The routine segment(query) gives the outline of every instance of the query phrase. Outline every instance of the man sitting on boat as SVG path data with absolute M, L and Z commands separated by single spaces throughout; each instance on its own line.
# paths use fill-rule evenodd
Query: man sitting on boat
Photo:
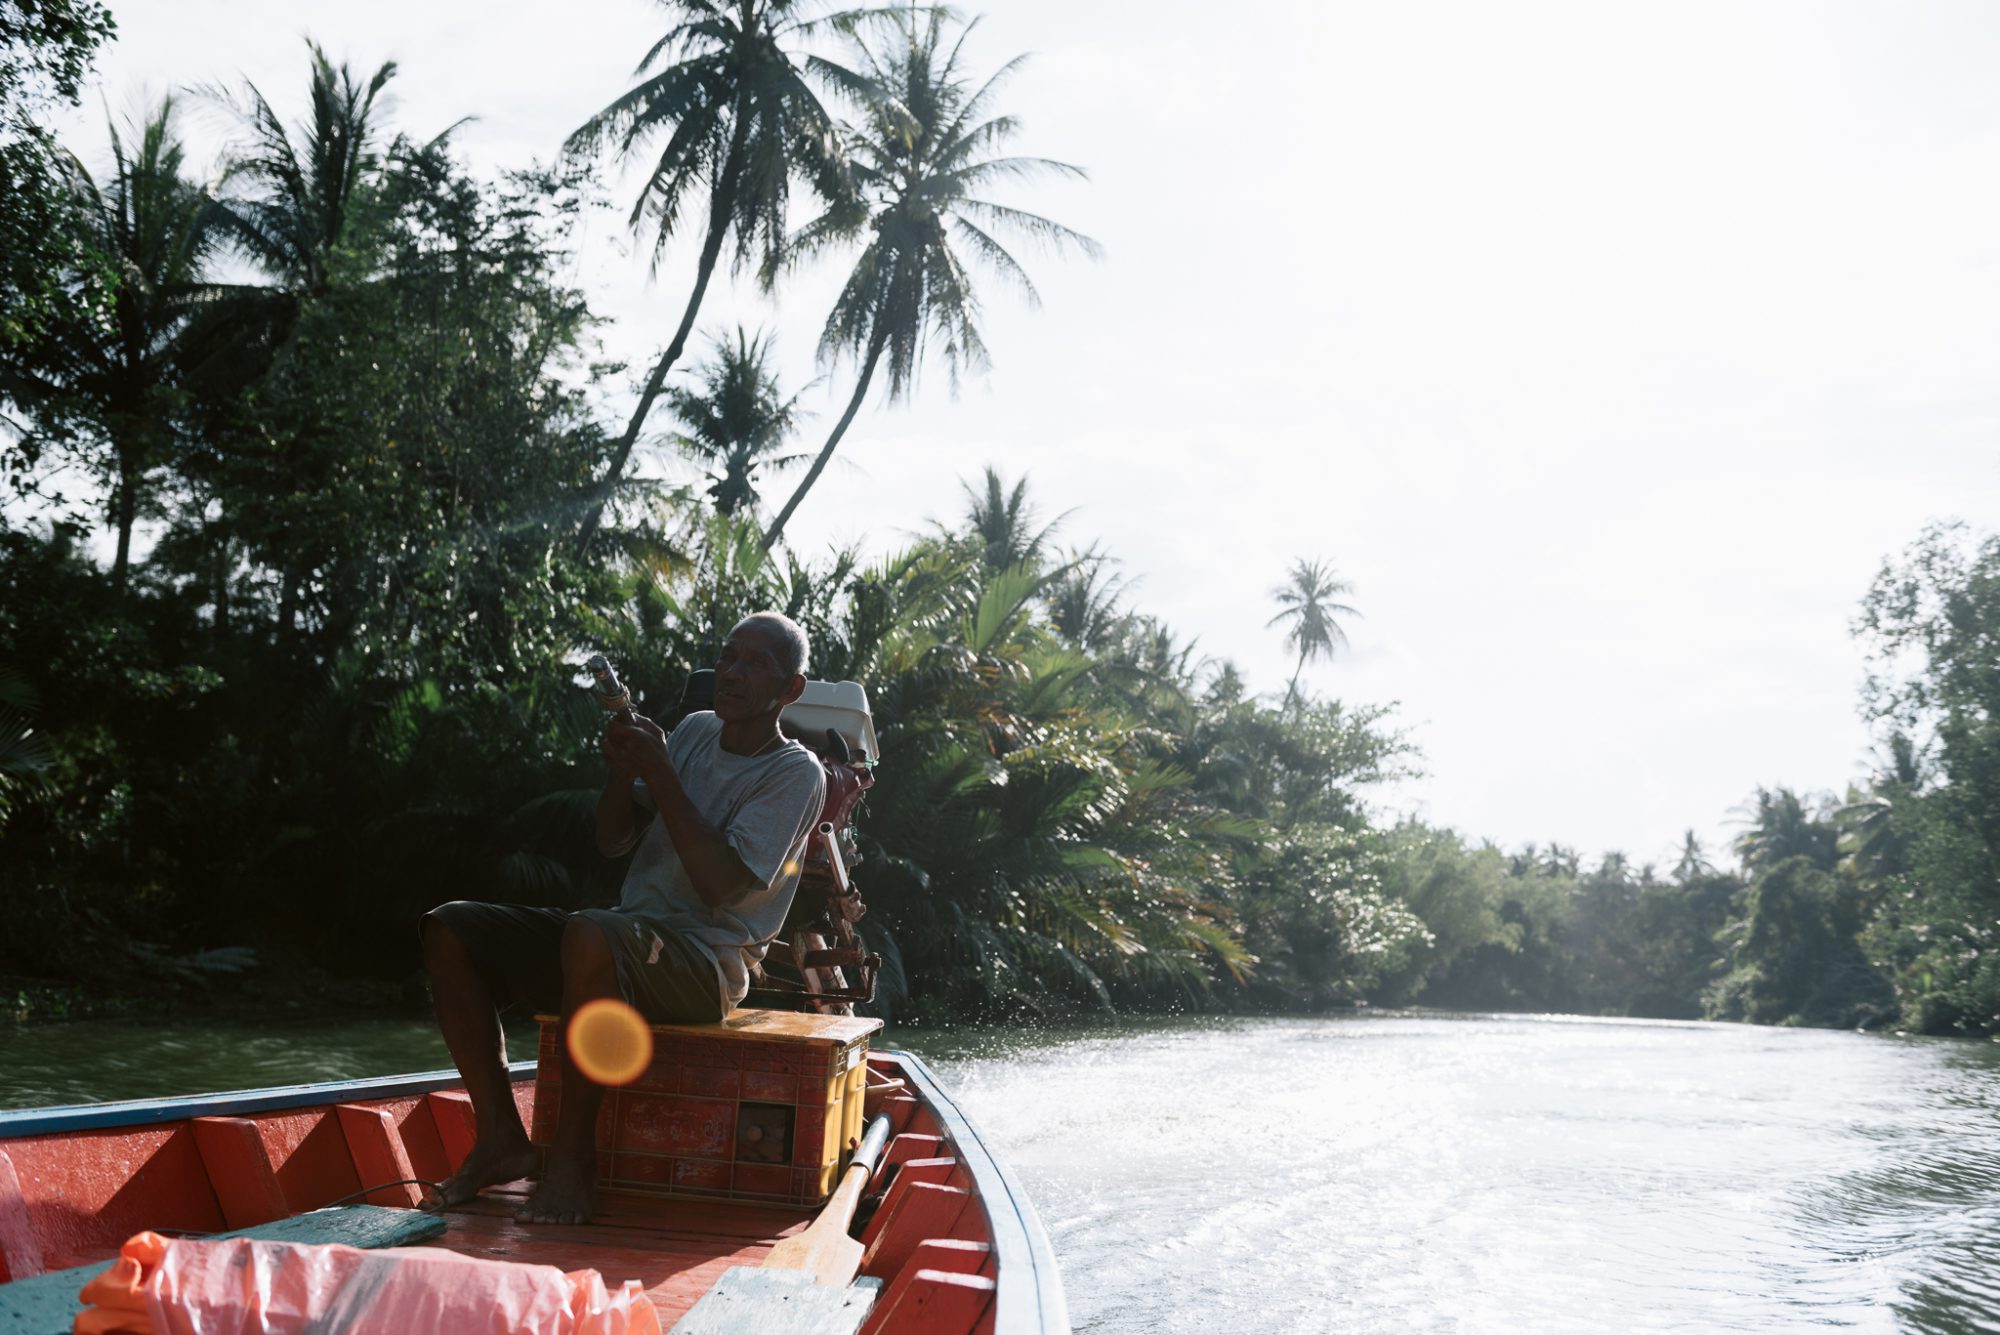
M 441 1031 L 474 1105 L 478 1142 L 457 1173 L 442 1184 L 430 1203 L 436 1209 L 467 1202 L 484 1187 L 529 1176 L 537 1161 L 512 1096 L 498 1009 L 517 1002 L 568 1017 L 592 999 L 621 997 L 652 1023 L 713 1023 L 746 995 L 750 969 L 781 929 L 795 892 L 804 848 L 824 801 L 824 770 L 811 752 L 779 731 L 779 714 L 804 691 L 808 644 L 803 630 L 784 615 L 763 611 L 745 619 L 728 634 L 717 665 L 713 712 L 692 713 L 669 735 L 641 716 L 610 723 L 601 746 L 611 772 L 597 807 L 597 843 L 607 857 L 636 848 L 616 909 L 564 910 L 457 901 L 432 910 L 422 921 L 423 947 Z M 527 1222 L 584 1222 L 590 1215 L 595 1129 L 604 1088 L 586 1079 L 565 1050 L 561 1117 L 544 1175 L 518 1217 Z

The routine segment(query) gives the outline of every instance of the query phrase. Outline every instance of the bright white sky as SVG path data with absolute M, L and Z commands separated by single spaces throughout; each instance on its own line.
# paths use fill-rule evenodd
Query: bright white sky
M 996 366 L 953 400 L 936 374 L 910 408 L 867 410 L 791 530 L 807 549 L 857 539 L 878 550 L 962 507 L 958 483 L 990 463 L 1020 475 L 1068 540 L 1117 554 L 1141 604 L 1275 692 L 1291 671 L 1267 595 L 1296 556 L 1322 556 L 1356 584 L 1352 655 L 1307 674 L 1315 690 L 1397 707 L 1430 771 L 1386 804 L 1506 845 L 1548 840 L 1670 864 L 1682 829 L 1719 841 L 1755 784 L 1835 789 L 1864 771 L 1870 742 L 1855 709 L 1864 664 L 1847 626 L 1880 561 L 1943 516 L 1992 526 L 2000 503 L 2000 8 L 1984 2 L 1272 2 L 1232 16 L 1209 4 L 993 0 L 972 45 L 981 69 L 1037 53 L 998 104 L 1024 121 L 1018 150 L 1085 165 L 1092 182 L 1030 188 L 1007 197 L 1098 238 L 1103 264 L 1023 253 L 1045 297 L 1038 313 L 993 284 L 985 327 Z M 457 141 L 481 168 L 551 158 L 566 133 L 621 91 L 664 16 L 640 0 L 300 4 L 271 0 L 112 0 L 121 33 L 69 141 L 96 159 L 105 105 L 123 115 L 147 92 L 248 75 L 286 110 L 300 107 L 307 33 L 359 67 L 399 61 L 392 126 L 426 135 L 473 114 Z M 672 334 L 695 242 L 679 247 L 655 285 L 608 218 L 579 263 L 613 353 L 643 363 Z M 743 320 L 775 329 L 792 385 L 808 380 L 817 330 L 840 272 L 803 274 L 771 306 L 742 291 L 710 301 L 705 329 Z M 808 395 L 813 448 L 852 386 L 845 370 Z M 207 117 L 188 127 L 204 161 L 226 127 Z

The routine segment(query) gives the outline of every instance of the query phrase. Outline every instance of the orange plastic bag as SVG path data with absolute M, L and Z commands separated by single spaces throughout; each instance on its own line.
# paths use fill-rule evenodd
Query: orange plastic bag
M 130 1238 L 110 1268 L 86 1283 L 79 1296 L 87 1306 L 73 1321 L 73 1335 L 147 1335 L 153 1328 L 145 1306 L 144 1281 L 148 1272 L 157 1267 L 163 1255 L 167 1240 L 147 1231 Z
M 74 1319 L 74 1335 L 304 1335 L 308 1331 L 339 1331 L 362 1335 L 431 1331 L 462 1335 L 660 1335 L 659 1315 L 636 1279 L 610 1292 L 595 1269 L 562 1273 L 556 1267 L 473 1259 L 430 1247 L 367 1251 L 340 1245 L 309 1245 L 242 1238 L 216 1241 L 168 1240 L 147 1231 L 128 1240 L 112 1267 L 85 1286 L 80 1298 L 92 1305 Z

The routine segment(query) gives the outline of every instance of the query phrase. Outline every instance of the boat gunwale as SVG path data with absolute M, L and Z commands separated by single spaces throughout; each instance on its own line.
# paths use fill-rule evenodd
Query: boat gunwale
M 978 1130 L 922 1059 L 907 1051 L 892 1049 L 881 1054 L 894 1059 L 920 1092 L 973 1181 L 987 1220 L 997 1268 L 993 1335 L 1043 1335 L 1070 1330 L 1063 1287 L 1052 1244 L 1017 1178 L 986 1145 Z
M 465 1080 L 456 1070 L 436 1070 L 399 1075 L 259 1088 L 237 1091 L 76 1105 L 0 1110 L 0 1140 L 77 1131 L 146 1126 L 210 1116 L 235 1116 L 364 1100 L 385 1099 L 462 1088 Z M 534 1077 L 537 1063 L 533 1060 L 508 1064 L 510 1082 L 516 1084 Z

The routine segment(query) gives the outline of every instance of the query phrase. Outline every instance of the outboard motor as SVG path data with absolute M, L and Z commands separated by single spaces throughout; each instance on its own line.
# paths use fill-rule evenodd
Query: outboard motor
M 776 992 L 821 1013 L 851 1014 L 853 1005 L 871 1003 L 882 958 L 865 950 L 854 926 L 867 911 L 848 871 L 859 858 L 851 819 L 871 783 L 879 749 L 865 693 L 859 683 L 809 681 L 801 697 L 784 711 L 779 726 L 818 756 L 826 775 L 826 797 L 819 821 L 808 842 L 798 890 L 785 929 L 798 979 L 796 992 L 789 992 L 790 980 L 768 973 L 752 980 L 753 992 Z

